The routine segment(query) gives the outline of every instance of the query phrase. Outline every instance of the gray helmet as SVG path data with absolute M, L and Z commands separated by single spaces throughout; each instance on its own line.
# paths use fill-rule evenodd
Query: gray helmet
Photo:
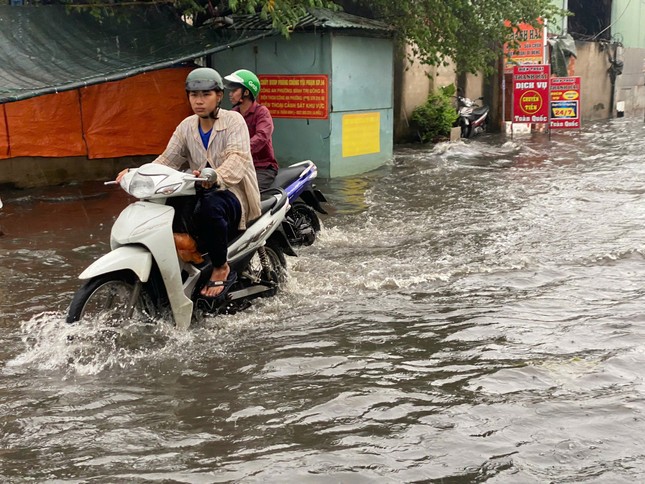
M 215 69 L 202 67 L 201 68 L 197 68 L 190 72 L 187 77 L 185 83 L 185 87 L 186 91 L 207 91 L 211 90 L 220 91 L 224 89 L 222 77 L 220 75 Z

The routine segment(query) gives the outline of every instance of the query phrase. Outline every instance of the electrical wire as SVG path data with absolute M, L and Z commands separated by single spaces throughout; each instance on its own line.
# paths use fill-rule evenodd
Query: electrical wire
M 619 21 L 625 13 L 629 7 L 632 1 L 633 0 L 629 0 L 623 11 L 617 19 L 612 23 L 604 29 L 596 34 L 596 35 L 592 37 L 592 40 L 594 40 L 598 37 L 603 33 L 609 29 Z

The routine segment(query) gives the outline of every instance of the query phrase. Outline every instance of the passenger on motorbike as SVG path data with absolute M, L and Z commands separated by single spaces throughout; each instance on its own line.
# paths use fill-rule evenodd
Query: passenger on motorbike
M 153 161 L 179 170 L 186 162 L 198 177 L 206 166 L 210 166 L 216 172 L 216 180 L 203 183 L 194 212 L 194 225 L 200 249 L 208 252 L 214 268 L 208 283 L 201 291 L 202 297 L 215 298 L 224 294 L 235 281 L 236 275 L 227 264 L 227 248 L 229 240 L 235 236 L 238 230 L 244 230 L 248 222 L 260 216 L 260 196 L 250 148 L 249 133 L 242 116 L 238 113 L 220 108 L 223 95 L 223 80 L 216 70 L 209 68 L 197 68 L 189 73 L 185 82 L 185 89 L 194 114 L 183 120 L 175 130 L 164 152 Z M 121 179 L 128 169 L 118 173 L 117 182 Z
M 259 188 L 263 190 L 270 187 L 278 171 L 278 164 L 275 158 L 272 142 L 272 136 L 274 129 L 274 123 L 268 108 L 256 100 L 260 92 L 260 81 L 254 73 L 245 69 L 240 69 L 224 77 L 225 86 L 230 90 L 229 98 L 233 106 L 233 110 L 242 113 L 248 127 L 250 137 L 251 151 L 258 181 Z

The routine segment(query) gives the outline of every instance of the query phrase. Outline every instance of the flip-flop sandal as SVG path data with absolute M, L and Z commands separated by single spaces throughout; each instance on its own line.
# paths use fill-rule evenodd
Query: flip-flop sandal
M 206 296 L 200 293 L 199 297 L 205 299 L 209 301 L 216 301 L 224 298 L 233 284 L 237 281 L 237 275 L 235 271 L 231 270 L 226 280 L 225 281 L 219 280 L 214 281 L 210 280 L 204 287 L 223 287 L 223 291 L 216 296 Z

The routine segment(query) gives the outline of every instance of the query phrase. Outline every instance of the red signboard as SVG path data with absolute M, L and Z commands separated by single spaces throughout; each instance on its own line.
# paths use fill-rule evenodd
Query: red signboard
M 526 65 L 513 67 L 513 116 L 512 121 L 515 123 L 549 123 L 549 87 L 550 65 Z
M 551 80 L 550 94 L 551 104 L 551 118 L 550 127 L 553 129 L 578 129 L 581 127 L 580 118 L 580 101 L 581 81 L 581 77 L 553 77 Z
M 279 118 L 324 119 L 328 119 L 328 75 L 258 75 L 261 85 L 260 102 L 270 109 L 272 117 Z
M 513 30 L 513 39 L 517 42 L 517 46 L 513 51 L 508 44 L 504 44 L 504 52 L 506 56 L 505 68 L 505 72 L 512 73 L 514 65 L 530 65 L 543 64 L 544 60 L 545 42 L 545 28 L 543 27 L 536 29 L 529 24 L 521 24 Z M 505 23 L 507 26 L 511 24 L 507 21 Z

